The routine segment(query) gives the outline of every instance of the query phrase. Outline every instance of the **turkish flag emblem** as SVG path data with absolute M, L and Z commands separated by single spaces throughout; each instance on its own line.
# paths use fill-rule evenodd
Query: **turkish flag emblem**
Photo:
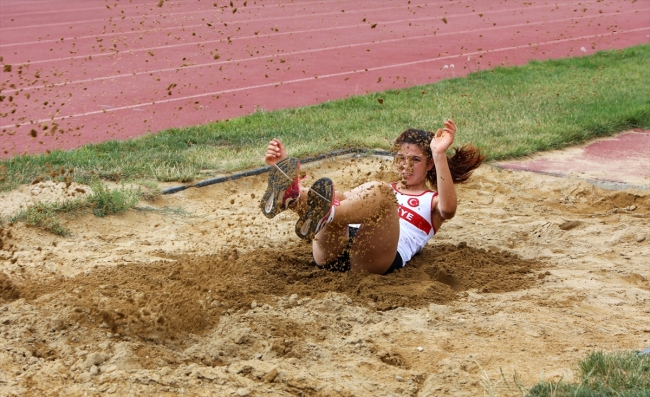
M 419 204 L 419 200 L 416 198 L 409 198 L 407 202 L 409 206 L 414 207 L 418 207 L 420 203 Z

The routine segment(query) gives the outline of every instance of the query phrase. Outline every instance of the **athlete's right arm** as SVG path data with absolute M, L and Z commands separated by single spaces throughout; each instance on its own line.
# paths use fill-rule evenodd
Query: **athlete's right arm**
M 275 138 L 269 142 L 265 156 L 265 161 L 267 165 L 272 166 L 276 164 L 279 161 L 287 157 L 287 153 L 285 148 L 283 144 L 276 138 Z

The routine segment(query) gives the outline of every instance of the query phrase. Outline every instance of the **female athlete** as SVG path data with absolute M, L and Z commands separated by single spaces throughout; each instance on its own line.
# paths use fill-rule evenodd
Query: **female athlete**
M 456 214 L 457 200 L 454 184 L 465 182 L 486 157 L 470 144 L 454 149 L 454 155 L 447 157 L 446 152 L 452 145 L 457 128 L 452 120 L 446 120 L 444 129 L 438 129 L 436 133 L 413 129 L 406 130 L 396 139 L 394 149 L 399 181 L 391 183 L 369 182 L 346 192 L 336 191 L 330 178 L 319 178 L 309 189 L 300 185 L 298 160 L 287 156 L 286 149 L 277 138 L 269 142 L 265 158 L 266 163 L 272 167 L 268 179 L 268 187 L 261 201 L 262 212 L 270 219 L 288 208 L 300 215 L 294 230 L 304 240 L 312 240 L 314 261 L 318 266 L 333 270 L 387 274 L 404 266 L 438 231 L 444 222 Z

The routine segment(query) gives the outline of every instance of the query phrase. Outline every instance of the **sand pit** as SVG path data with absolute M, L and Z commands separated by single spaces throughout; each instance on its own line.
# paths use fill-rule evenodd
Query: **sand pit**
M 459 212 L 405 269 L 389 276 L 333 273 L 317 269 L 311 263 L 310 249 L 292 233 L 296 216 L 285 212 L 270 222 L 258 212 L 258 201 L 266 182 L 264 175 L 178 193 L 141 206 L 123 215 L 100 218 L 87 214 L 63 220 L 72 235 L 61 238 L 21 224 L 5 224 L 0 232 L 0 394 L 28 396 L 53 395 L 84 395 L 387 396 L 483 395 L 485 375 L 500 395 L 508 395 L 499 370 L 511 381 L 515 373 L 529 386 L 544 377 L 571 379 L 571 365 L 590 350 L 638 349 L 650 345 L 650 327 L 647 323 L 650 304 L 650 230 L 650 191 L 604 191 L 582 181 L 498 170 L 483 165 L 466 185 L 458 187 Z M 391 180 L 390 161 L 369 157 L 326 162 L 303 167 L 312 180 L 329 175 L 342 189 L 370 180 Z

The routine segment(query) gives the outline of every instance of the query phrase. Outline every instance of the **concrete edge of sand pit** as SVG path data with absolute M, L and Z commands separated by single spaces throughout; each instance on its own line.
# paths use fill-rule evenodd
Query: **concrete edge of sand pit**
M 225 182 L 251 176 L 259 175 L 267 172 L 272 168 L 269 166 L 264 166 L 252 170 L 244 171 L 232 174 L 204 180 L 191 185 L 182 185 L 161 190 L 161 194 L 171 194 L 185 190 L 194 187 L 198 188 L 206 186 Z M 334 158 L 369 156 L 376 157 L 390 157 L 392 152 L 382 150 L 359 148 L 353 148 L 351 149 L 344 149 L 332 151 L 321 155 L 308 157 L 300 159 L 301 164 L 307 164 Z

